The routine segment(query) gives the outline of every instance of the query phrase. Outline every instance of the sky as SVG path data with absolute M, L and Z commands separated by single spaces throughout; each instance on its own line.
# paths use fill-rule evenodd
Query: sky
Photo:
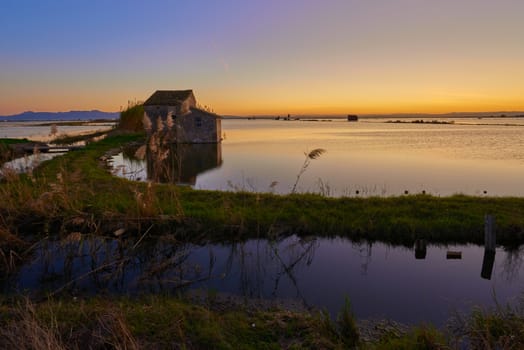
M 150 0 L 0 0 L 0 116 L 29 111 L 99 110 L 116 111 L 126 107 L 129 101 L 144 101 L 156 90 L 193 89 L 198 102 L 222 115 L 427 113 L 524 110 L 524 0 Z

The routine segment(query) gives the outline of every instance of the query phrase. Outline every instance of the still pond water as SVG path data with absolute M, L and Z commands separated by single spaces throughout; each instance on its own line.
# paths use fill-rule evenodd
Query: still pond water
M 98 293 L 113 293 L 134 295 L 148 292 L 172 294 L 202 290 L 204 295 L 234 295 L 241 298 L 259 298 L 327 310 L 335 317 L 341 309 L 347 296 L 350 300 L 356 317 L 363 319 L 387 318 L 406 323 L 430 322 L 442 327 L 454 311 L 469 312 L 474 305 L 488 307 L 498 303 L 515 303 L 524 289 L 524 274 L 522 269 L 524 248 L 511 250 L 497 249 L 494 259 L 484 255 L 483 247 L 470 245 L 454 246 L 428 246 L 421 252 L 410 248 L 379 243 L 355 242 L 344 239 L 329 239 L 289 237 L 277 242 L 255 240 L 234 244 L 210 244 L 202 246 L 181 243 L 167 237 L 152 241 L 118 240 L 84 236 L 68 238 L 60 242 L 41 241 L 32 258 L 11 278 L 4 285 L 4 292 L 57 291 L 78 295 Z M 461 251 L 461 259 L 447 259 L 447 251 Z
M 229 190 L 244 190 L 260 192 L 290 193 L 305 159 L 304 153 L 319 148 L 327 150 L 317 159 L 312 161 L 298 183 L 298 192 L 312 192 L 332 196 L 388 196 L 423 192 L 441 196 L 457 194 L 504 196 L 524 196 L 524 118 L 464 119 L 454 119 L 454 124 L 425 124 L 400 123 L 384 123 L 385 120 L 366 120 L 351 123 L 343 120 L 323 121 L 222 120 L 224 141 L 218 145 L 200 145 L 180 147 L 171 151 L 162 175 L 155 174 L 150 161 L 134 159 L 134 151 L 130 150 L 114 157 L 115 173 L 136 180 L 158 179 L 190 185 L 198 189 Z

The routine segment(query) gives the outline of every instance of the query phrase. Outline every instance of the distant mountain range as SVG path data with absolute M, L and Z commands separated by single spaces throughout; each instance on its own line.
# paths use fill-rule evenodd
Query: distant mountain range
M 104 112 L 97 110 L 92 110 L 90 111 L 80 111 L 58 112 L 35 112 L 29 111 L 14 115 L 4 116 L 0 116 L 0 121 L 81 121 L 88 120 L 111 119 L 118 119 L 120 114 L 119 112 Z

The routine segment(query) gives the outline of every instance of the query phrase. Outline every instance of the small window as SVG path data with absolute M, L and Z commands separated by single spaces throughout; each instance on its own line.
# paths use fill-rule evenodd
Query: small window
M 195 126 L 197 127 L 201 127 L 202 125 L 202 119 L 200 117 L 196 117 L 195 120 Z

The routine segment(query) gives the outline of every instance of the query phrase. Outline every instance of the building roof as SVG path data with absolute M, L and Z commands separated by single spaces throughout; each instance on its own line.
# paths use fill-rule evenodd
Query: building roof
M 220 116 L 213 112 L 210 112 L 205 110 L 201 108 L 193 107 L 190 108 L 191 113 L 196 113 L 194 112 L 201 114 L 199 115 L 204 115 L 211 116 L 216 118 L 220 118 Z
M 162 105 L 177 106 L 187 99 L 193 94 L 193 90 L 156 90 L 144 103 L 144 105 Z

